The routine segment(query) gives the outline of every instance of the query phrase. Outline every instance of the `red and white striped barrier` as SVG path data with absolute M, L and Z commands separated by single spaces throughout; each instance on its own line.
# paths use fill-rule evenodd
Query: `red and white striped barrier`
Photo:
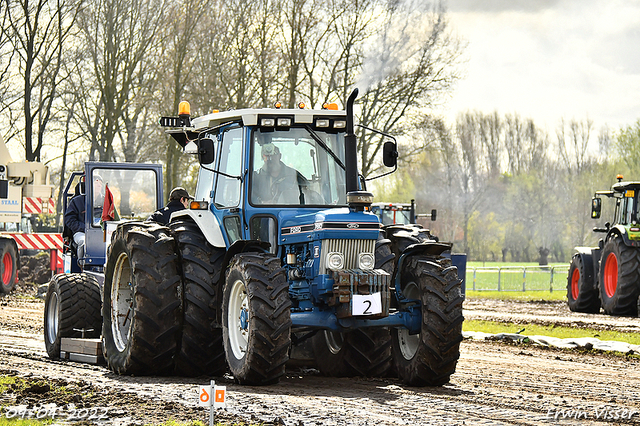
M 0 233 L 0 235 L 13 238 L 17 243 L 19 250 L 29 249 L 42 250 L 51 250 L 51 269 L 57 271 L 62 271 L 64 267 L 62 258 L 63 244 L 63 239 L 61 234 L 53 233 Z
M 40 214 L 55 214 L 55 207 L 54 198 L 25 197 L 23 198 L 23 213 Z

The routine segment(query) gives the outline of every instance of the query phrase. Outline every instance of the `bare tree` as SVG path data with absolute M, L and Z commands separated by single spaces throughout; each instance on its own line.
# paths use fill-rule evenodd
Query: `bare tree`
M 94 100 L 94 106 L 84 118 L 83 124 L 87 129 L 88 133 L 93 135 L 89 158 L 93 159 L 97 156 L 102 161 L 115 160 L 114 140 L 121 129 L 121 121 L 125 111 L 129 108 L 137 87 L 143 87 L 155 78 L 153 74 L 154 67 L 146 66 L 146 62 L 163 18 L 164 4 L 162 0 L 146 2 L 139 0 L 130 1 L 118 0 L 90 0 L 80 14 L 78 21 L 91 63 L 91 75 L 83 76 L 83 81 L 87 81 L 90 86 L 88 93 Z
M 14 105 L 21 104 L 21 114 L 15 121 L 13 137 L 20 135 L 25 148 L 25 158 L 29 161 L 40 161 L 47 126 L 52 118 L 53 106 L 58 96 L 57 89 L 63 77 L 60 72 L 65 55 L 65 44 L 74 25 L 80 4 L 73 0 L 44 0 L 33 3 L 26 0 L 3 0 L 5 11 L 2 32 L 2 39 L 10 40 L 11 47 L 16 55 L 16 66 L 12 68 L 20 79 L 20 87 L 14 87 L 9 95 L 2 99 L 4 106 L 15 110 Z M 6 77 L 7 68 L 3 72 Z
M 618 154 L 633 173 L 638 173 L 640 170 L 640 119 L 632 125 L 622 128 L 616 136 L 615 141 L 615 147 Z
M 419 13 L 415 10 L 404 8 L 406 3 L 390 2 L 379 22 L 380 28 L 378 35 L 362 66 L 364 77 L 360 82 L 366 89 L 364 94 L 358 101 L 360 108 L 360 123 L 387 133 L 399 133 L 398 124 L 428 107 L 434 106 L 443 94 L 450 90 L 453 83 L 458 78 L 456 66 L 461 50 L 460 42 L 447 33 L 447 24 L 444 7 L 437 5 L 429 13 Z M 382 147 L 383 139 L 372 133 L 361 132 L 359 136 L 358 148 L 360 155 L 362 173 L 366 176 L 374 172 L 380 167 L 377 155 Z
M 593 122 L 588 118 L 582 121 L 571 120 L 568 124 L 563 119 L 556 133 L 559 153 L 566 166 L 567 171 L 572 174 L 580 175 L 584 168 L 591 160 L 588 153 L 589 140 L 593 129 Z

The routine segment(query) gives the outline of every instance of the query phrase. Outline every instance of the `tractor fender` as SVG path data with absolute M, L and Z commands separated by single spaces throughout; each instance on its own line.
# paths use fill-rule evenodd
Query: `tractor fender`
M 269 253 L 270 243 L 257 240 L 238 240 L 232 244 L 226 252 L 224 260 L 224 268 L 225 270 L 232 258 L 236 255 L 240 253 L 252 252 Z
M 630 247 L 640 247 L 640 241 L 634 241 L 630 240 L 626 228 L 622 225 L 614 225 L 609 231 L 606 236 L 605 243 L 611 239 L 614 235 L 618 235 L 623 240 L 624 244 Z
M 400 271 L 403 269 L 404 263 L 409 256 L 415 254 L 423 254 L 433 256 L 438 256 L 452 248 L 452 243 L 446 243 L 431 241 L 424 242 L 413 244 L 406 247 L 402 252 L 397 262 L 392 280 L 395 284 L 396 292 L 398 292 L 401 287 L 400 279 L 401 275 Z
M 171 220 L 181 217 L 187 216 L 193 219 L 193 220 L 201 231 L 209 244 L 217 248 L 226 248 L 224 237 L 221 230 L 221 225 L 215 215 L 213 215 L 209 210 L 196 210 L 185 209 L 174 212 L 171 216 Z
M 599 261 L 601 253 L 601 249 L 598 247 L 575 247 L 576 252 L 573 256 L 573 258 L 579 257 L 582 262 L 584 269 L 587 274 L 587 279 L 590 279 L 593 284 L 594 288 L 598 287 L 598 281 Z

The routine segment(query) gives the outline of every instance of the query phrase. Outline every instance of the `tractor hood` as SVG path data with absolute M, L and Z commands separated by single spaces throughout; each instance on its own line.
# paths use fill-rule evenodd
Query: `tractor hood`
M 355 212 L 345 207 L 303 214 L 291 212 L 291 216 L 284 211 L 280 213 L 280 244 L 287 244 L 302 243 L 317 240 L 337 238 L 342 239 L 378 239 L 381 227 L 378 217 L 370 212 Z

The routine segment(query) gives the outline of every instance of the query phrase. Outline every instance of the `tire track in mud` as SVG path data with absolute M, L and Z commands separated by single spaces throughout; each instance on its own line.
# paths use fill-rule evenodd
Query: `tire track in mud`
M 556 424 L 563 425 L 640 424 L 640 360 L 635 358 L 481 341 L 464 341 L 461 346 L 461 358 L 451 383 L 441 388 L 414 388 L 405 386 L 395 379 L 335 379 L 291 371 L 278 385 L 263 387 L 244 387 L 234 384 L 229 377 L 216 378 L 217 383 L 227 385 L 229 407 L 220 417 L 228 416 L 232 423 L 241 419 L 246 421 L 272 423 L 279 418 L 287 425 L 485 425 L 523 425 Z M 197 385 L 208 384 L 209 378 L 149 377 L 116 376 L 104 367 L 48 360 L 42 340 L 41 304 L 19 304 L 18 308 L 27 310 L 13 312 L 5 306 L 0 307 L 0 368 L 35 377 L 62 378 L 70 381 L 89 382 L 93 386 L 116 394 L 131 393 L 147 399 L 160 407 L 169 402 L 196 409 Z M 630 419 L 602 419 L 603 407 L 608 407 L 610 413 L 620 410 L 637 411 Z M 203 407 L 199 412 L 206 418 Z
M 463 342 L 462 357 L 450 384 L 441 388 L 406 388 L 396 380 L 355 378 L 351 379 L 337 379 L 291 373 L 278 385 L 265 387 L 241 387 L 224 378 L 217 380 L 228 386 L 230 406 L 227 411 L 233 417 L 267 422 L 280 417 L 286 424 L 323 425 L 405 425 L 480 424 L 513 425 L 562 424 L 607 424 L 595 418 L 597 410 L 605 404 L 611 408 L 640 410 L 638 362 L 616 361 L 604 367 L 606 359 L 600 356 L 558 353 L 554 351 L 532 350 L 491 343 Z M 207 384 L 207 379 L 116 376 L 103 367 L 71 363 L 49 361 L 41 351 L 13 351 L 0 344 L 0 363 L 23 373 L 46 377 L 64 377 L 70 380 L 85 380 L 97 387 L 132 393 L 159 401 L 172 401 L 191 407 L 196 406 L 196 384 Z M 552 417 L 558 410 L 573 410 L 582 412 L 588 418 L 556 420 Z M 628 423 L 617 419 L 616 424 L 640 424 L 640 418 L 635 414 Z M 624 383 L 617 380 L 622 372 L 626 378 Z

